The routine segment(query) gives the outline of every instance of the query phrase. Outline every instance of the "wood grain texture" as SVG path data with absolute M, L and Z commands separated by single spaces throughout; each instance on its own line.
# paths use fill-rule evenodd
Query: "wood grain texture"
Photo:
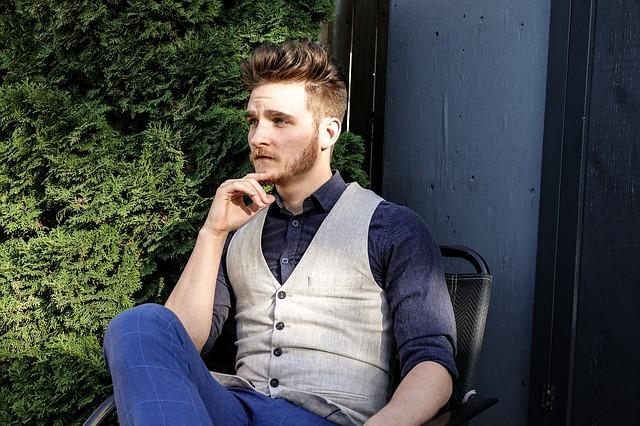
M 640 408 L 636 402 L 640 389 L 640 370 L 636 361 L 640 358 L 640 342 L 638 338 L 640 291 L 640 27 L 640 4 L 635 0 L 620 0 L 609 2 L 598 2 L 596 12 L 594 53 L 584 201 L 583 234 L 581 251 L 572 425 L 640 425 Z

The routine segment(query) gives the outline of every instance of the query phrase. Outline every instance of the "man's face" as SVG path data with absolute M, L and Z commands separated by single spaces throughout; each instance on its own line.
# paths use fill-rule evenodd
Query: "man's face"
M 307 107 L 307 95 L 303 83 L 284 84 L 279 82 L 260 86 L 252 90 L 247 109 L 247 117 L 249 128 L 248 140 L 251 152 L 251 160 L 257 172 L 273 173 L 272 183 L 285 184 L 304 175 L 313 173 L 319 152 L 318 129 L 312 113 Z

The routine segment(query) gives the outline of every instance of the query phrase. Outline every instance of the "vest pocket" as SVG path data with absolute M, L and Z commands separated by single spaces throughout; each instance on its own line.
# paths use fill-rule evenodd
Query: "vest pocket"
M 366 277 L 353 275 L 354 276 L 338 276 L 329 278 L 325 277 L 309 277 L 307 287 L 304 292 L 305 295 L 313 298 L 322 297 L 324 302 L 340 302 L 344 304 L 356 303 L 360 303 L 371 299 L 380 301 L 378 295 L 382 290 L 376 285 L 372 286 Z
M 366 282 L 366 278 L 360 275 L 354 275 L 350 276 L 343 276 L 321 277 L 308 277 L 308 287 L 313 290 L 321 290 L 325 289 L 340 290 L 352 290 L 362 288 Z
M 366 278 L 361 275 L 339 275 L 333 276 L 329 275 L 320 277 L 316 276 L 308 276 L 308 286 L 313 287 L 340 287 L 347 288 L 362 287 L 366 279 Z

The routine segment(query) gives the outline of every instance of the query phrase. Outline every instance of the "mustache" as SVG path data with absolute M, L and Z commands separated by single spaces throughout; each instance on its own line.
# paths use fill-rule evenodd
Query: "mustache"
M 270 152 L 263 148 L 258 147 L 253 150 L 250 154 L 250 159 L 252 162 L 260 158 L 260 157 L 264 157 L 276 160 L 280 160 L 278 155 L 274 153 L 270 153 Z

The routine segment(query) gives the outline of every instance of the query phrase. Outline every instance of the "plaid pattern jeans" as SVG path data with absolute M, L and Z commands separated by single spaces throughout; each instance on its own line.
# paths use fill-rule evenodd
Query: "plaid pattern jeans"
M 105 357 L 111 373 L 119 421 L 123 425 L 253 425 L 257 426 L 288 425 L 316 425 L 329 426 L 333 423 L 283 399 L 276 399 L 249 389 L 228 389 L 219 384 L 211 375 L 177 316 L 173 312 L 161 305 L 145 304 L 123 312 L 112 320 L 105 335 L 104 344 Z

